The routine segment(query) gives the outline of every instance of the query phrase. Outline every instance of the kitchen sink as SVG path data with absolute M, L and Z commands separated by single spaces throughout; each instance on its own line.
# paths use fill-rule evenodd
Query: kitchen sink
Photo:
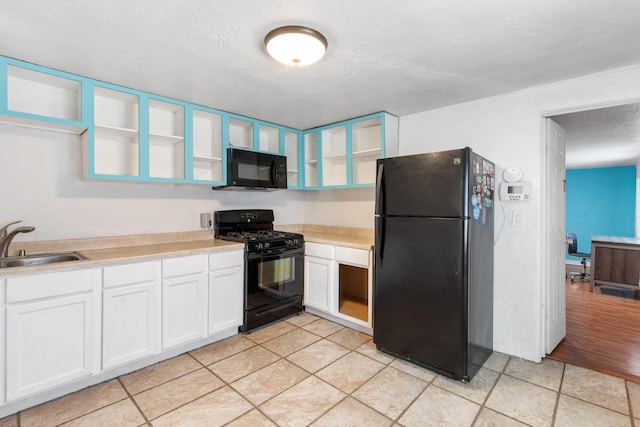
M 64 262 L 83 260 L 88 258 L 77 252 L 62 252 L 60 253 L 39 254 L 20 256 L 16 256 L 0 259 L 0 268 L 18 267 L 27 266 L 33 266 Z

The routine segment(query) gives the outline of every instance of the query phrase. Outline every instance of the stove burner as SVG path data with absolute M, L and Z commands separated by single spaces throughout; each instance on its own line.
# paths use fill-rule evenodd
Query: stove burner
M 261 240 L 277 238 L 281 238 L 298 237 L 295 233 L 291 233 L 279 231 L 267 230 L 259 230 L 257 231 L 230 231 L 222 235 L 224 236 L 239 239 L 247 241 L 257 241 Z

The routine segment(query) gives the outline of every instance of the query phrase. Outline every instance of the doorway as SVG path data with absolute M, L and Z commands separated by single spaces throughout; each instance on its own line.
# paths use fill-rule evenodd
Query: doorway
M 640 362 L 640 346 L 622 344 L 630 341 L 623 334 L 631 334 L 625 327 L 616 328 L 610 323 L 616 316 L 615 306 L 624 304 L 626 310 L 632 310 L 630 316 L 640 315 L 640 301 L 631 299 L 622 303 L 611 296 L 588 292 L 589 285 L 573 284 L 564 280 L 565 269 L 558 271 L 550 237 L 555 229 L 547 223 L 545 227 L 546 265 L 545 310 L 549 310 L 550 298 L 562 292 L 563 304 L 555 310 L 566 315 L 566 336 L 555 350 L 549 347 L 549 339 L 554 332 L 562 331 L 560 327 L 550 328 L 552 317 L 545 313 L 546 353 L 576 365 L 614 374 L 621 376 L 629 375 L 637 381 L 640 370 L 632 365 L 609 363 L 618 358 Z M 634 103 L 546 116 L 561 124 L 566 132 L 566 168 L 578 169 L 632 165 L 636 166 L 640 157 L 640 104 Z M 616 347 L 616 357 L 604 358 L 597 348 L 603 342 L 588 341 L 600 332 L 600 340 L 607 340 L 607 345 Z M 553 194 L 547 187 L 545 212 L 548 218 L 561 214 L 553 202 Z M 547 151 L 545 159 L 545 179 L 548 184 L 554 181 L 553 172 Z M 548 151 L 550 137 L 547 132 L 545 146 Z M 578 352 L 578 348 L 587 346 L 586 351 Z M 638 232 L 638 220 L 636 220 L 636 235 Z M 583 292 L 586 286 L 587 294 Z

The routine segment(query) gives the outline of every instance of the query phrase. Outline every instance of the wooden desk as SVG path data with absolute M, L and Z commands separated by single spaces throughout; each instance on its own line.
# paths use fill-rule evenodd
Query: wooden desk
M 634 289 L 638 289 L 640 285 L 640 239 L 628 237 L 602 236 L 592 236 L 591 257 L 591 273 L 590 290 L 592 293 L 594 284 L 609 285 L 619 287 Z

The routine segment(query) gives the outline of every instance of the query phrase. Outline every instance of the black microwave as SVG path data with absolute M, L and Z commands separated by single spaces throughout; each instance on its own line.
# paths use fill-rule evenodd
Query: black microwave
M 285 156 L 259 152 L 250 151 L 241 149 L 229 148 L 227 151 L 227 185 L 222 187 L 213 187 L 214 189 L 227 190 L 264 190 L 287 189 L 287 165 Z

